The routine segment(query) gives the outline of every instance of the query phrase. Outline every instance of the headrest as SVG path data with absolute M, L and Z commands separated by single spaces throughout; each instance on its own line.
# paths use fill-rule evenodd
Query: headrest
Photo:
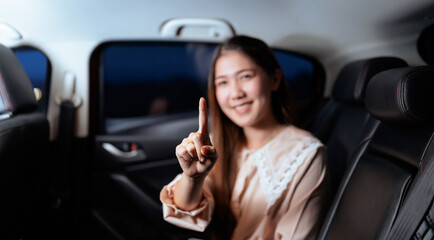
M 383 121 L 404 124 L 424 123 L 434 119 L 434 66 L 424 66 L 420 67 L 414 67 L 395 69 L 385 71 L 378 74 L 373 77 L 367 87 L 365 99 L 365 105 L 368 111 L 375 117 Z
M 333 97 L 338 100 L 351 103 L 363 104 L 364 96 L 366 87 L 370 79 L 376 74 L 382 71 L 394 68 L 404 67 L 408 66 L 406 62 L 398 58 L 392 57 L 380 57 L 376 58 L 368 59 L 356 61 L 348 64 L 342 69 L 338 76 L 334 85 L 333 92 Z
M 425 28 L 421 33 L 418 39 L 417 46 L 418 52 L 422 59 L 428 64 L 434 65 L 434 24 L 431 24 L 431 25 Z
M 7 114 L 16 114 L 21 112 L 32 111 L 37 108 L 37 104 L 31 83 L 25 71 L 20 62 L 13 52 L 8 48 L 0 44 L 0 115 Z

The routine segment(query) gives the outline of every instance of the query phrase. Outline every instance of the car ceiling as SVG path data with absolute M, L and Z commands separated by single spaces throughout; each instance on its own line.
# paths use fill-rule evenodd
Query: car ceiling
M 1 21 L 9 23 L 20 31 L 27 40 L 53 41 L 98 40 L 114 38 L 152 38 L 159 37 L 159 29 L 162 23 L 168 19 L 179 17 L 198 17 L 221 18 L 231 22 L 238 33 L 244 33 L 261 37 L 271 44 L 284 47 L 296 47 L 302 43 L 293 40 L 301 39 L 305 36 L 309 36 L 313 39 L 321 40 L 337 47 L 345 49 L 354 45 L 375 43 L 386 38 L 403 38 L 418 34 L 423 27 L 433 21 L 434 13 L 434 2 L 425 0 L 390 0 L 378 1 L 374 0 L 362 1 L 335 0 L 323 1 L 304 1 L 282 0 L 267 1 L 263 0 L 244 0 L 234 1 L 226 0 L 214 1 L 184 0 L 132 1 L 98 0 L 88 1 L 84 0 L 68 1 L 43 0 L 39 1 L 31 0 L 1 0 Z
M 247 34 L 260 37 L 273 46 L 296 50 L 313 55 L 326 65 L 341 58 L 360 52 L 382 52 L 387 53 L 409 45 L 414 45 L 420 31 L 426 26 L 434 21 L 434 2 L 425 0 L 386 0 L 350 1 L 346 0 L 312 1 L 278 0 L 271 1 L 259 0 L 245 0 L 233 1 L 227 0 L 213 1 L 185 0 L 131 1 L 97 0 L 89 1 L 83 0 L 69 1 L 41 0 L 43 1 L 27 0 L 3 1 L 0 10 L 0 21 L 11 25 L 21 33 L 24 40 L 37 44 L 46 44 L 50 42 L 73 41 L 90 41 L 99 42 L 111 39 L 149 39 L 161 37 L 159 31 L 163 21 L 178 17 L 202 17 L 223 19 L 231 23 L 238 34 Z M 417 63 L 421 60 L 415 55 L 409 60 Z M 400 53 L 406 56 L 411 56 L 407 53 Z

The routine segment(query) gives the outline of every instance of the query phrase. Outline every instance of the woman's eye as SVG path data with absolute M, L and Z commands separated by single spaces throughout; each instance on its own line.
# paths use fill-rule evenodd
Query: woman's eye
M 226 81 L 220 80 L 222 81 L 219 81 L 215 84 L 218 86 L 223 86 L 228 82 Z
M 244 74 L 240 76 L 240 80 L 241 79 L 247 80 L 252 78 L 254 76 L 251 74 Z
M 252 73 L 245 73 L 241 75 L 240 78 L 240 79 L 247 80 L 252 79 L 255 75 Z

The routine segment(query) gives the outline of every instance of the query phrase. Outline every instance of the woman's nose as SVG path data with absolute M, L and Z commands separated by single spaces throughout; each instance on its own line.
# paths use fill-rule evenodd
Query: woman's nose
M 237 82 L 236 82 L 232 84 L 231 92 L 231 96 L 233 99 L 237 99 L 241 98 L 245 96 L 245 92 L 243 90 L 241 85 Z

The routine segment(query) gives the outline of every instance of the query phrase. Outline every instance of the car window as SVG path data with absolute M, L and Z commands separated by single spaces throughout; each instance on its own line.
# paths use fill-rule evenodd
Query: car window
M 207 74 L 214 45 L 200 44 L 160 44 L 156 43 L 143 45 L 115 45 L 107 46 L 103 53 L 103 60 L 102 64 L 103 70 L 104 118 L 119 118 L 168 114 L 190 111 L 197 108 L 196 103 L 198 98 L 205 95 Z
M 116 42 L 103 44 L 93 55 L 92 65 L 97 66 L 92 69 L 94 78 L 98 81 L 100 101 L 99 108 L 100 116 L 103 132 L 113 132 L 116 124 L 122 122 L 122 119 L 150 118 L 190 112 L 197 110 L 197 100 L 202 96 L 206 96 L 207 82 L 208 73 L 212 57 L 216 44 L 183 42 Z M 282 67 L 286 79 L 290 84 L 296 103 L 312 98 L 317 79 L 315 72 L 319 70 L 317 64 L 308 58 L 286 51 L 275 49 L 275 53 Z
M 51 70 L 51 66 L 49 61 L 46 55 L 41 51 L 35 48 L 29 47 L 20 47 L 12 49 L 20 61 L 26 72 L 34 88 L 39 88 L 42 93 L 42 97 L 38 103 L 38 110 L 46 115 L 47 112 L 47 108 L 49 93 L 50 80 Z
M 285 78 L 289 84 L 291 92 L 295 102 L 299 108 L 303 108 L 303 104 L 306 102 L 310 102 L 314 100 L 314 98 L 321 94 L 316 91 L 318 86 L 322 85 L 324 79 L 318 77 L 320 69 L 316 62 L 308 58 L 301 56 L 282 50 L 273 49 L 279 64 L 280 64 Z

